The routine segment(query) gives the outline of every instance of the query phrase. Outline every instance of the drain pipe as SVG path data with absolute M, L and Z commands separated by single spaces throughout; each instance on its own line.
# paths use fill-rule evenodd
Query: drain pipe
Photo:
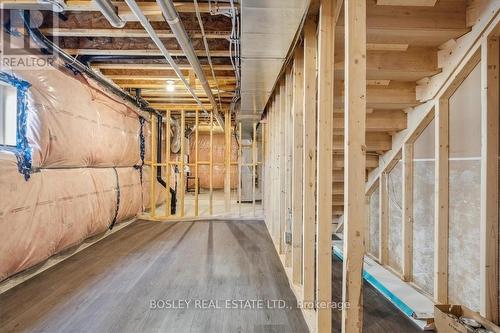
M 213 108 L 214 116 L 218 123 L 222 126 L 224 122 L 218 111 L 218 106 L 209 84 L 208 83 L 201 65 L 188 35 L 183 25 L 175 8 L 175 6 L 172 0 L 156 0 L 161 9 L 164 17 L 169 25 L 179 44 L 199 80 Z
M 125 0 L 125 1 L 131 10 L 138 19 L 141 24 L 161 52 L 176 74 L 183 83 L 188 91 L 189 91 L 193 98 L 206 114 L 209 115 L 200 99 L 198 97 L 193 89 L 174 60 L 154 29 L 151 24 L 137 4 L 135 0 Z M 224 126 L 224 122 L 221 117 L 218 121 L 220 126 Z M 218 114 L 214 108 L 214 115 Z
M 162 176 L 162 167 L 156 167 L 156 177 L 158 182 L 165 188 L 168 186 L 170 193 L 170 213 L 175 215 L 176 211 L 176 190 L 172 189 L 168 183 L 167 185 Z M 157 120 L 157 159 L 158 163 L 162 163 L 162 144 L 163 122 L 163 118 L 161 114 L 156 114 Z M 170 135 L 167 132 L 166 135 Z M 171 166 L 165 166 L 168 168 Z
M 125 25 L 125 21 L 122 20 L 118 15 L 116 7 L 112 4 L 110 0 L 94 0 L 103 15 L 113 27 L 118 28 L 123 28 Z

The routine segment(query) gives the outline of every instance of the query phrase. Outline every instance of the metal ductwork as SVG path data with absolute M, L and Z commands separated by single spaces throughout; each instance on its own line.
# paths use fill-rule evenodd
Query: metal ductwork
M 193 98 L 200 107 L 206 112 L 207 112 L 203 105 L 203 104 L 196 94 L 194 90 L 184 76 L 181 70 L 170 54 L 147 18 L 144 14 L 141 9 L 138 5 L 135 0 L 124 0 L 137 18 L 152 40 L 156 45 L 181 81 L 182 81 L 186 88 L 190 93 Z M 219 115 L 220 120 L 218 119 L 220 127 L 224 125 L 224 122 Z M 214 109 L 214 115 L 218 115 Z M 213 94 L 212 97 L 213 100 Z
M 156 0 L 161 9 L 164 17 L 169 25 L 178 42 L 186 56 L 201 84 L 213 108 L 214 116 L 218 123 L 223 127 L 224 121 L 218 111 L 218 105 L 206 78 L 199 60 L 188 35 L 183 25 L 175 8 L 175 6 L 172 0 Z
M 122 28 L 124 27 L 126 22 L 121 19 L 118 15 L 116 7 L 112 4 L 110 0 L 94 0 L 96 4 L 99 8 L 101 12 L 112 26 L 116 28 Z
M 38 2 L 43 5 L 50 5 L 52 10 L 53 11 L 59 13 L 65 11 L 67 8 L 67 4 L 66 6 L 65 0 L 39 0 Z
M 88 76 L 89 77 L 94 80 L 106 89 L 126 101 L 136 106 L 143 111 L 150 113 L 159 114 L 157 110 L 148 106 L 148 102 L 139 96 L 139 98 L 131 95 L 96 72 L 72 56 L 68 54 L 42 34 L 40 30 L 31 26 L 30 13 L 29 11 L 22 11 L 20 15 L 27 33 L 35 42 L 40 48 L 45 49 L 61 58 L 67 65 L 69 67 Z

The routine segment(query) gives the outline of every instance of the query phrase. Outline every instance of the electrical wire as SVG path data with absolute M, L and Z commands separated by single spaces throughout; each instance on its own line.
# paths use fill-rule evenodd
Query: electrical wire
M 207 58 L 211 71 L 212 76 L 215 82 L 217 91 L 218 93 L 218 101 L 220 110 L 222 110 L 222 104 L 220 94 L 221 96 L 219 84 L 217 79 L 211 57 L 209 48 L 208 43 L 205 32 L 204 27 L 199 9 L 198 2 L 197 0 L 194 0 L 195 10 L 198 21 L 201 31 L 202 37 Z

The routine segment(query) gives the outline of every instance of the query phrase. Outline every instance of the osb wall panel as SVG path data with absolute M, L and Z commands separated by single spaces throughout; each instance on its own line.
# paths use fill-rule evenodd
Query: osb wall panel
M 414 144 L 413 179 L 413 256 L 412 281 L 430 295 L 433 295 L 434 271 L 434 217 L 435 189 L 434 191 L 435 177 L 434 119 L 423 132 Z
M 402 162 L 399 160 L 395 167 L 389 172 L 388 177 L 389 210 L 389 225 L 388 232 L 389 230 L 388 245 L 388 262 L 391 267 L 398 272 L 402 272 Z
M 481 131 L 480 66 L 478 65 L 470 74 L 450 99 L 450 122 L 449 201 L 449 275 L 448 288 L 450 302 L 463 304 L 474 310 L 479 310 L 480 279 L 479 275 L 480 229 L 480 171 Z

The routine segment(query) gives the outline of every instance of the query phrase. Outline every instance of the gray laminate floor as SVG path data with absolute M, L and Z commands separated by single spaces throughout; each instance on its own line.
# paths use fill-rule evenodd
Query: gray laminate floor
M 294 305 L 295 299 L 263 221 L 235 221 L 162 223 L 141 221 L 125 228 L 47 271 L 7 292 L 0 296 L 0 332 L 306 332 L 306 326 L 300 310 L 294 307 L 284 309 L 279 307 Z M 253 301 L 241 304 L 240 300 Z M 278 299 L 285 302 L 271 302 Z M 168 309 L 168 305 L 177 307 Z

